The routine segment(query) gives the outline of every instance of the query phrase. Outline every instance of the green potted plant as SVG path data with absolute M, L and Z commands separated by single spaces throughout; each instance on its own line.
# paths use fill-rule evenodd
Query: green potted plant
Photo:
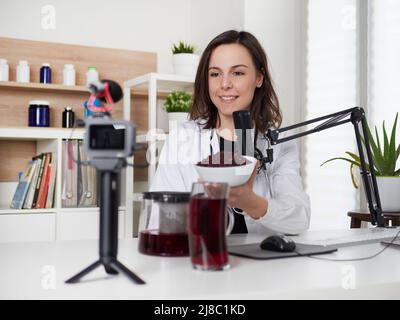
M 188 114 L 192 105 L 192 94 L 187 92 L 181 91 L 174 91 L 169 93 L 164 103 L 164 108 L 168 115 L 170 132 L 173 126 L 176 126 L 185 121 L 188 120 Z
M 172 60 L 175 74 L 194 77 L 196 75 L 197 69 L 199 62 L 199 55 L 195 54 L 196 50 L 195 46 L 189 43 L 187 43 L 180 41 L 177 43 L 172 45 L 171 50 L 173 55 Z
M 400 168 L 396 166 L 400 155 L 400 144 L 396 144 L 396 130 L 398 117 L 398 113 L 396 113 L 395 121 L 391 130 L 390 139 L 389 138 L 385 126 L 384 120 L 382 126 L 383 145 L 379 136 L 377 127 L 375 125 L 375 139 L 367 124 L 368 133 L 374 164 L 374 168 L 373 169 L 376 176 L 383 212 L 391 212 L 395 211 L 400 212 Z M 348 161 L 351 165 L 351 174 L 353 185 L 358 189 L 358 184 L 354 176 L 353 171 L 354 166 L 359 167 L 361 166 L 360 159 L 358 155 L 351 152 L 345 152 L 350 157 L 336 157 L 328 160 L 321 164 L 321 166 L 331 161 L 338 160 Z M 369 164 L 367 162 L 367 170 L 370 170 Z

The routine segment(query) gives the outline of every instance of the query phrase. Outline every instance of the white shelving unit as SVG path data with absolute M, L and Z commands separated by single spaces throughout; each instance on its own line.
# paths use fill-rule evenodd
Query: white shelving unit
M 0 37 L 0 56 L 7 59 L 12 67 L 20 60 L 28 60 L 31 72 L 30 83 L 20 83 L 15 81 L 15 69 L 10 69 L 10 81 L 0 81 L 1 112 L 0 121 L 0 242 L 19 241 L 30 241 L 78 239 L 97 239 L 99 235 L 99 208 L 93 207 L 63 208 L 61 199 L 63 174 L 61 166 L 62 161 L 63 139 L 83 139 L 84 130 L 76 130 L 71 137 L 71 130 L 61 128 L 63 111 L 66 106 L 74 108 L 76 120 L 84 117 L 83 102 L 89 98 L 89 91 L 86 85 L 85 75 L 89 66 L 97 65 L 101 79 L 112 79 L 121 85 L 125 80 L 155 71 L 157 67 L 157 54 L 150 52 L 104 48 Z M 18 172 L 24 170 L 27 162 L 31 157 L 47 151 L 56 153 L 58 161 L 54 209 L 12 210 L 10 206 L 17 184 Z M 50 128 L 35 128 L 27 127 L 29 104 L 31 100 L 45 100 L 50 102 Z M 133 214 L 126 209 L 126 170 L 121 171 L 121 192 L 119 202 L 119 237 L 132 238 L 132 224 L 127 223 Z M 65 63 L 73 63 L 76 71 L 76 85 L 71 86 L 62 85 L 62 69 Z M 43 61 L 49 62 L 55 72 L 51 84 L 40 83 L 39 70 Z M 123 103 L 117 102 L 112 113 L 114 119 L 122 119 Z M 148 92 L 143 91 L 131 91 L 135 98 L 141 97 L 140 106 Z
M 174 74 L 149 73 L 142 76 L 131 79 L 124 82 L 124 120 L 133 121 L 136 119 L 131 119 L 131 111 L 130 109 L 132 96 L 131 94 L 133 90 L 142 92 L 147 90 L 148 98 L 148 132 L 138 132 L 136 139 L 137 143 L 144 143 L 149 142 L 162 141 L 166 139 L 166 133 L 157 131 L 157 109 L 158 95 L 162 93 L 169 93 L 173 91 L 182 91 L 193 92 L 194 77 L 176 75 Z M 133 212 L 133 202 L 136 197 L 133 182 L 134 170 L 131 166 L 126 169 L 127 172 L 125 190 L 126 188 L 126 208 L 127 212 Z M 156 164 L 152 162 L 148 168 L 148 182 L 150 183 L 155 173 L 156 168 Z M 154 155 L 156 150 L 156 143 L 150 143 L 148 151 Z M 126 215 L 129 220 L 127 224 L 133 225 L 133 215 Z M 133 158 L 130 160 L 133 162 Z
M 27 209 L 17 210 L 9 208 L 18 182 L 0 182 L 0 242 L 43 241 L 97 239 L 99 231 L 99 208 L 95 207 L 85 208 L 63 208 L 61 204 L 62 178 L 62 139 L 84 139 L 84 129 L 73 129 L 26 127 L 0 127 L 0 140 L 21 141 L 33 141 L 36 146 L 36 154 L 47 152 L 57 152 L 57 171 L 54 209 Z M 145 143 L 145 142 L 165 140 L 166 133 L 156 133 L 157 123 L 157 106 L 158 96 L 163 93 L 168 93 L 175 90 L 188 91 L 193 91 L 194 78 L 167 74 L 150 73 L 124 82 L 124 91 L 123 114 L 125 120 L 135 120 L 130 118 L 131 99 L 137 96 L 148 95 L 148 126 L 150 134 L 144 133 L 137 135 L 137 142 Z M 134 192 L 134 171 L 132 167 L 127 167 L 121 174 L 121 201 L 119 209 L 119 238 L 131 238 L 134 224 L 133 201 L 135 197 Z M 0 82 L 0 88 L 9 88 L 18 92 L 18 90 L 27 90 L 77 94 L 84 93 L 87 89 L 83 87 L 68 87 L 60 85 L 44 86 L 40 84 L 20 84 L 13 82 Z M 155 174 L 156 164 L 151 164 L 148 169 L 149 182 Z M 150 150 L 154 154 L 156 144 L 149 144 Z M 133 163 L 133 157 L 127 161 Z
M 156 133 L 157 125 L 157 95 L 160 93 L 168 93 L 174 91 L 184 91 L 193 92 L 194 77 L 176 75 L 174 74 L 150 73 L 124 82 L 124 120 L 131 120 L 130 118 L 131 92 L 134 89 L 141 89 L 139 90 L 147 89 L 148 93 L 148 133 L 142 133 L 137 136 L 137 142 L 140 143 L 161 140 L 165 140 L 166 133 Z M 150 182 L 154 175 L 156 166 L 154 163 L 149 166 L 149 180 Z M 150 153 L 154 154 L 155 149 L 150 149 Z M 153 143 L 149 148 L 156 148 Z
M 36 144 L 36 153 L 53 152 L 57 154 L 57 171 L 55 191 L 55 199 L 54 208 L 50 209 L 23 209 L 19 210 L 9 208 L 12 199 L 18 182 L 0 182 L 0 242 L 72 240 L 90 239 L 94 239 L 98 238 L 99 228 L 99 207 L 75 208 L 63 208 L 61 204 L 62 176 L 62 156 L 62 139 L 83 139 L 84 133 L 84 129 L 64 129 L 58 128 L 8 127 L 6 128 L 0 128 L 0 140 L 23 141 L 34 141 Z M 127 237 L 129 233 L 124 230 L 125 222 L 125 206 L 119 206 L 119 237 Z

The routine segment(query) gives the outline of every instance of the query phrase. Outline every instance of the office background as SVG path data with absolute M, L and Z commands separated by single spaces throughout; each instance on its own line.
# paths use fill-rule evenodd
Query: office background
M 371 125 L 380 125 L 384 119 L 389 128 L 398 109 L 400 66 L 398 59 L 400 48 L 400 2 L 391 0 L 187 0 L 150 0 L 82 1 L 72 0 L 67 2 L 59 0 L 43 1 L 1 0 L 0 5 L 0 36 L 14 38 L 156 52 L 158 72 L 167 73 L 172 72 L 170 45 L 180 39 L 195 43 L 201 51 L 211 38 L 227 29 L 244 29 L 253 33 L 261 40 L 270 60 L 272 73 L 282 106 L 285 125 L 359 105 L 366 108 Z M 342 127 L 305 138 L 299 142 L 301 153 L 304 182 L 312 202 L 312 214 L 311 229 L 349 228 L 349 220 L 345 213 L 351 209 L 357 209 L 360 204 L 360 194 L 351 184 L 348 164 L 337 162 L 320 168 L 320 164 L 331 157 L 344 155 L 345 151 L 356 151 L 352 127 Z M 50 5 L 56 10 L 55 29 L 42 28 L 43 8 Z

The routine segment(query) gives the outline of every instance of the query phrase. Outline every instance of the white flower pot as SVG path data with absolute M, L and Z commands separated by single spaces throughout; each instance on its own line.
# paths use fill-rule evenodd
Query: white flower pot
M 170 112 L 169 114 L 168 112 L 169 126 L 169 131 L 170 133 L 172 129 L 176 128 L 182 123 L 188 120 L 189 114 L 190 113 L 182 112 Z
M 376 177 L 378 186 L 382 209 L 385 212 L 393 212 L 395 211 L 400 212 L 400 177 L 396 176 L 397 177 Z
M 179 54 L 174 54 L 172 57 L 173 66 L 175 74 L 187 76 L 195 76 L 196 74 L 199 62 L 199 56 L 195 54 L 181 53 Z

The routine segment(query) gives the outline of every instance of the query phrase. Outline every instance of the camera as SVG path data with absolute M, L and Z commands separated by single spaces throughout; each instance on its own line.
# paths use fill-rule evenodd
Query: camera
M 104 116 L 90 118 L 84 121 L 86 130 L 84 142 L 84 150 L 90 159 L 120 159 L 129 157 L 133 155 L 136 138 L 136 126 L 129 121 L 117 120 L 113 120 L 107 116 L 103 115 Z

